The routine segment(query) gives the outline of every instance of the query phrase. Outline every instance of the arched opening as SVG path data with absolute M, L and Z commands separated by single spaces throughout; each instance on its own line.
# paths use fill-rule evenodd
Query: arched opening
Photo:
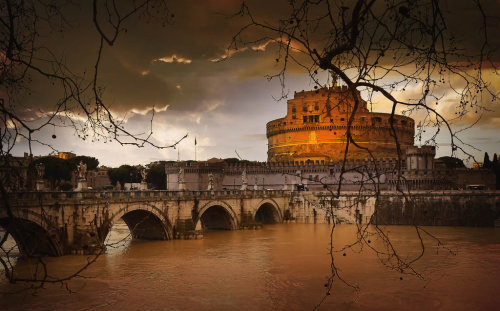
M 0 238 L 4 237 L 7 232 L 13 239 L 18 248 L 20 254 L 25 257 L 38 256 L 60 256 L 63 254 L 61 249 L 45 229 L 39 225 L 31 221 L 17 218 L 13 219 L 7 218 L 0 218 L 0 226 L 5 230 L 0 234 Z M 12 245 L 12 240 L 4 242 L 14 251 L 16 246 Z
M 130 231 L 132 237 L 136 239 L 157 240 L 165 240 L 169 239 L 168 233 L 163 223 L 157 216 L 150 212 L 145 210 L 134 210 L 123 215 L 122 218 L 125 223 L 128 227 Z
M 255 222 L 259 223 L 268 224 L 273 224 L 280 223 L 281 219 L 278 211 L 275 206 L 274 206 L 270 203 L 265 203 L 260 206 L 255 215 Z
M 200 217 L 202 229 L 205 230 L 230 230 L 235 229 L 234 221 L 229 212 L 223 207 L 219 205 L 215 205 L 208 208 Z
M 106 252 L 109 254 L 119 254 L 128 249 L 133 239 L 142 240 L 168 240 L 172 238 L 171 228 L 169 223 L 164 223 L 155 213 L 148 210 L 144 210 L 136 209 L 121 215 L 123 211 L 121 211 L 111 217 L 111 227 L 106 228 L 109 231 L 102 236 L 106 236 L 105 240 Z

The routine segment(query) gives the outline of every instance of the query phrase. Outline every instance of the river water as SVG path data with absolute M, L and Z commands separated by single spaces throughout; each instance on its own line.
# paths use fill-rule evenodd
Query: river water
M 108 252 L 82 274 L 87 278 L 71 280 L 68 284 L 71 293 L 61 284 L 49 285 L 35 292 L 26 289 L 26 284 L 10 285 L 0 276 L 0 310 L 268 310 L 312 310 L 326 294 L 325 286 L 330 270 L 329 243 L 330 225 L 280 224 L 266 226 L 259 230 L 221 231 L 209 232 L 200 240 L 148 241 L 127 241 L 114 248 L 108 248 Z M 422 277 L 399 273 L 384 266 L 377 255 L 365 246 L 362 250 L 358 246 L 335 254 L 335 261 L 343 278 L 359 287 L 359 291 L 336 281 L 330 294 L 318 310 L 499 310 L 500 303 L 500 228 L 425 227 L 437 236 L 451 251 L 438 247 L 436 241 L 424 235 L 425 254 L 415 265 L 415 269 Z M 413 226 L 388 226 L 384 227 L 400 256 L 411 258 L 419 253 L 420 243 Z M 57 276 L 70 273 L 85 262 L 88 256 L 66 256 L 47 259 L 49 271 Z M 335 250 L 356 239 L 356 227 L 352 225 L 337 225 L 334 234 Z M 129 234 L 125 224 L 114 225 L 110 240 L 117 241 Z M 380 238 L 372 235 L 369 246 L 380 249 L 384 246 Z M 31 270 L 27 262 L 19 260 L 16 266 L 21 272 Z

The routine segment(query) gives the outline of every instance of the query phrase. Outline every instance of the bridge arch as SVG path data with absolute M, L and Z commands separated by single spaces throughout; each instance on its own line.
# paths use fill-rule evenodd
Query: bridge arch
M 41 215 L 30 210 L 24 209 L 15 214 L 13 218 L 3 214 L 0 215 L 0 226 L 6 230 L 12 237 L 15 241 L 19 249 L 20 253 L 24 256 L 60 256 L 64 254 L 63 246 L 59 240 L 57 234 L 51 234 L 51 228 L 53 229 L 57 227 L 51 225 L 48 220 L 43 219 Z
M 253 215 L 255 222 L 267 224 L 282 223 L 283 217 L 281 210 L 277 202 L 272 199 L 264 199 L 258 203 Z
M 197 217 L 194 220 L 196 230 L 215 230 L 234 230 L 239 228 L 238 219 L 237 215 L 229 204 L 223 201 L 215 200 L 209 202 L 205 204 L 199 209 Z
M 159 208 L 149 203 L 141 202 L 142 203 L 129 204 L 121 208 L 109 217 L 109 222 L 108 231 L 104 235 L 104 239 L 107 236 L 111 227 L 121 219 L 127 224 L 133 238 L 152 240 L 168 240 L 173 239 L 173 229 L 171 224 L 167 217 L 162 212 Z

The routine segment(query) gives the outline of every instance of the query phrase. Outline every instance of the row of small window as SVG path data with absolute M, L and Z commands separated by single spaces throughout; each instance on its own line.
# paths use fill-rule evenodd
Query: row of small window
M 315 111 L 318 111 L 319 109 L 319 104 L 317 103 L 315 103 L 314 108 Z M 302 108 L 303 113 L 304 112 L 307 112 L 308 110 L 307 106 L 305 104 Z M 296 107 L 294 106 L 292 106 L 292 113 L 296 113 Z
M 310 115 L 306 116 L 303 116 L 303 122 L 306 123 L 319 123 L 319 115 Z

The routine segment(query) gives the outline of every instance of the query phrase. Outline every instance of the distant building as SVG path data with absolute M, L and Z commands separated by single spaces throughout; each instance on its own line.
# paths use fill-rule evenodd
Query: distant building
M 453 185 L 452 189 L 461 190 L 496 190 L 496 174 L 492 171 L 488 169 L 473 169 L 459 168 L 461 169 L 449 170 L 449 179 L 453 181 Z
M 99 166 L 96 171 L 88 171 L 87 174 L 87 178 L 88 186 L 92 188 L 93 189 L 100 190 L 100 189 L 112 187 L 111 182 L 109 178 L 108 173 L 109 168 L 104 166 Z
M 71 152 L 60 152 L 54 157 L 56 157 L 67 160 L 68 159 L 75 158 L 76 156 L 76 154 Z
M 445 164 L 434 159 L 435 155 L 435 146 L 413 146 L 406 149 L 406 166 L 401 169 L 403 170 L 396 170 L 390 175 L 388 189 L 393 190 L 434 190 L 449 189 L 453 187 L 453 182 L 449 180 Z
M 214 190 L 238 190 L 245 186 L 247 190 L 296 190 L 303 189 L 324 191 L 325 186 L 334 186 L 339 184 L 342 167 L 341 162 L 322 162 L 318 164 L 311 162 L 304 163 L 292 162 L 251 162 L 247 161 L 233 162 L 227 162 L 221 159 L 211 159 L 207 161 L 186 161 L 167 163 L 165 169 L 167 176 L 167 189 L 174 191 L 180 190 L 179 183 L 181 178 L 178 174 L 182 168 L 184 190 L 207 190 L 209 182 L 209 174 L 212 173 L 212 185 Z M 373 189 L 377 183 L 384 189 L 388 189 L 387 177 L 395 170 L 398 162 L 394 159 L 384 159 L 376 162 L 377 170 L 374 169 L 375 164 L 371 162 L 362 160 L 351 160 L 346 163 L 345 172 L 342 176 L 342 189 L 346 190 Z M 246 186 L 244 180 L 244 174 L 246 178 Z

